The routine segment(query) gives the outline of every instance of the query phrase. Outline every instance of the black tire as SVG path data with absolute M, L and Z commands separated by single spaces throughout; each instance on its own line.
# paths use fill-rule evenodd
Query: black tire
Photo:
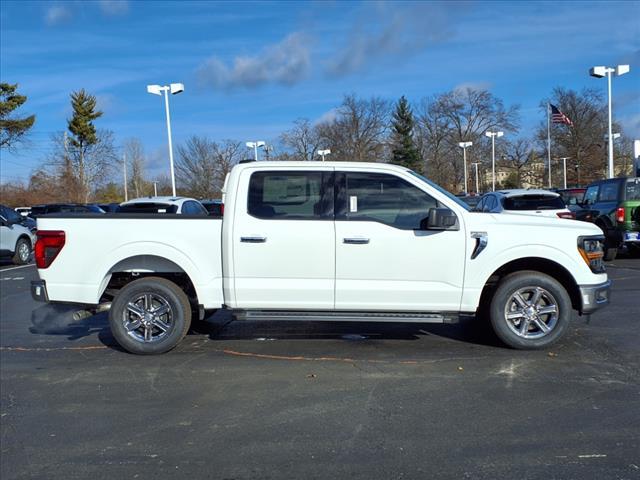
M 16 243 L 14 254 L 12 258 L 12 262 L 17 265 L 23 265 L 28 264 L 31 253 L 31 242 L 27 239 L 21 236 Z
M 191 322 L 191 308 L 188 298 L 182 289 L 172 282 L 161 277 L 147 277 L 129 283 L 118 292 L 115 297 L 109 312 L 109 321 L 112 333 L 119 345 L 130 353 L 150 355 L 164 353 L 174 348 L 184 337 L 189 329 Z M 157 315 L 153 312 L 164 312 Z
M 489 311 L 491 325 L 498 338 L 509 347 L 517 349 L 542 349 L 548 347 L 556 342 L 562 337 L 569 325 L 572 313 L 572 306 L 570 298 L 564 287 L 555 279 L 545 274 L 535 271 L 522 271 L 508 275 L 501 281 L 492 298 Z M 537 300 L 533 304 L 535 294 L 539 294 Z M 550 311 L 555 305 L 555 314 Z M 548 328 L 548 332 L 538 325 Z M 519 298 L 515 297 L 519 292 Z M 520 302 L 524 299 L 524 305 Z M 508 319 L 507 314 L 512 318 Z

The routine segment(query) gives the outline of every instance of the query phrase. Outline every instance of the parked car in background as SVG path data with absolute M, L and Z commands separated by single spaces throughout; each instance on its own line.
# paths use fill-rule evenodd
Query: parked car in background
M 561 196 L 557 193 L 546 190 L 535 190 L 516 189 L 512 190 L 503 190 L 485 194 L 477 205 L 475 211 L 495 213 L 527 214 L 574 219 L 575 215 L 567 208 Z
M 46 204 L 33 206 L 31 210 L 31 217 L 36 218 L 39 216 L 54 213 L 104 213 L 106 212 L 96 205 L 91 205 L 67 203 L 54 203 L 52 204 Z
M 580 187 L 561 189 L 555 191 L 560 194 L 569 210 L 575 215 L 575 220 L 588 221 L 592 221 L 590 210 L 582 206 L 584 195 L 586 188 Z
M 216 217 L 223 217 L 224 207 L 222 200 L 202 200 L 201 202 L 202 204 L 208 212 L 209 216 Z
M 208 215 L 207 209 L 198 201 L 192 198 L 178 197 L 159 197 L 147 197 L 135 199 L 120 204 L 117 213 L 145 213 L 168 214 L 201 215 L 204 216 Z
M 605 260 L 614 260 L 621 246 L 626 246 L 630 252 L 637 255 L 640 251 L 640 177 L 623 177 L 596 181 L 589 185 L 586 190 L 582 206 L 590 211 L 591 221 L 601 228 L 605 235 Z
M 102 209 L 106 213 L 116 213 L 118 210 L 120 204 L 118 203 L 100 203 L 102 204 L 97 204 L 98 207 Z
M 14 210 L 19 214 L 24 217 L 26 217 L 30 214 L 31 210 L 31 207 L 16 207 Z
M 474 209 L 477 205 L 482 197 L 481 195 L 466 195 L 468 196 L 464 196 L 458 197 L 463 201 L 472 209 Z
M 21 265 L 28 263 L 36 238 L 30 229 L 22 225 L 23 218 L 14 210 L 4 205 L 0 205 L 0 257 L 5 258 L 10 258 L 14 264 Z

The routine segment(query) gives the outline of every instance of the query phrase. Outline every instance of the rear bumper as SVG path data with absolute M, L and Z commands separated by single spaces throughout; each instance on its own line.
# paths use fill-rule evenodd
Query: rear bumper
M 611 281 L 609 280 L 603 283 L 595 285 L 579 286 L 582 305 L 581 314 L 589 314 L 610 303 L 610 299 Z
M 43 302 L 49 302 L 49 299 L 46 286 L 46 282 L 43 280 L 35 280 L 31 282 L 31 294 L 32 298 L 36 301 Z

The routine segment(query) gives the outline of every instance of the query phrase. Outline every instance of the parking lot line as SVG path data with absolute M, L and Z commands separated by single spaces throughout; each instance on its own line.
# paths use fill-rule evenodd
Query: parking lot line
M 12 267 L 4 269 L 0 269 L 0 273 L 1 273 L 14 270 L 30 267 L 34 267 L 36 265 L 34 264 L 28 264 L 30 265 L 25 265 Z

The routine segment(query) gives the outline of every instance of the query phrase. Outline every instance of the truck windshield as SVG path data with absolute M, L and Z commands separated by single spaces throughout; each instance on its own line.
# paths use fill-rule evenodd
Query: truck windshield
M 462 200 L 427 178 L 422 175 L 415 172 L 411 170 L 406 170 L 410 173 L 448 197 L 458 205 L 467 211 L 470 211 L 470 206 Z

